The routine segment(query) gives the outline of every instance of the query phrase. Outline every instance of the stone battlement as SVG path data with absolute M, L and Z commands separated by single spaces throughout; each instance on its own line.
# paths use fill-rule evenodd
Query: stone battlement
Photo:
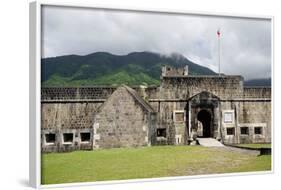
M 271 87 L 244 87 L 244 98 L 271 98 Z
M 41 99 L 42 101 L 49 100 L 98 100 L 107 99 L 117 88 L 118 87 L 98 86 L 94 86 L 92 87 L 45 87 L 41 88 Z M 142 86 L 134 86 L 133 89 L 137 91 L 138 94 L 144 98 L 148 97 L 151 98 L 157 98 L 158 96 L 158 87 L 156 86 L 150 86 L 146 87 Z
M 178 83 L 184 85 L 176 89 L 177 92 L 181 87 L 183 90 L 178 92 L 180 97 L 171 97 L 168 99 L 179 98 L 187 99 L 188 97 L 181 96 L 182 93 L 187 95 L 185 88 L 189 87 L 193 89 L 200 85 L 204 84 L 202 87 L 207 90 L 216 92 L 215 94 L 219 95 L 223 100 L 223 96 L 227 96 L 227 92 L 233 91 L 232 95 L 233 98 L 254 98 L 271 98 L 271 87 L 242 87 L 241 85 L 242 81 L 241 81 L 239 76 L 226 76 L 222 77 L 210 76 L 203 77 L 195 76 L 189 76 L 184 78 L 172 77 L 165 77 L 163 80 L 167 82 L 164 86 L 168 85 L 174 86 Z M 74 101 L 78 100 L 82 102 L 87 101 L 103 102 L 105 100 L 117 89 L 115 87 L 98 86 L 100 87 L 46 87 L 41 89 L 41 100 L 44 101 L 53 102 Z M 159 86 L 150 86 L 146 87 L 136 86 L 132 87 L 139 95 L 145 99 L 158 99 L 166 93 L 162 94 L 161 95 Z M 190 93 L 189 96 L 193 95 L 197 93 L 196 89 L 195 91 Z M 198 80 L 195 80 L 199 78 L 203 81 L 200 84 Z M 212 86 L 213 82 L 214 83 L 220 86 Z M 236 97 L 233 96 L 236 92 Z M 162 98 L 168 98 L 167 96 Z
M 162 75 L 161 75 L 162 77 L 169 76 L 176 76 L 180 77 L 184 76 L 188 76 L 188 65 L 185 65 L 187 66 L 181 68 L 177 68 L 170 66 L 163 66 L 162 69 Z
M 116 88 L 114 87 L 49 87 L 45 88 L 41 88 L 41 100 L 55 100 L 74 99 L 106 99 L 114 92 Z
M 243 94 L 243 80 L 242 76 L 235 76 L 201 75 L 191 75 L 185 76 L 180 77 L 176 76 L 168 76 L 162 77 L 161 82 L 161 87 L 162 91 L 160 93 L 161 98 L 178 98 L 187 99 L 203 91 L 207 91 L 212 93 L 222 99 L 227 99 L 240 98 Z

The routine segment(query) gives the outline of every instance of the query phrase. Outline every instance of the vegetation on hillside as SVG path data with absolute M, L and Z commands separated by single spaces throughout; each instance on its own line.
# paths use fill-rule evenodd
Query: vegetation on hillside
M 41 66 L 41 77 L 42 86 L 80 86 L 103 85 L 107 85 L 116 86 L 121 84 L 134 85 L 160 85 L 161 66 L 168 65 L 176 67 L 181 67 L 189 65 L 189 75 L 216 75 L 216 73 L 209 69 L 192 62 L 183 56 L 178 54 L 173 54 L 169 56 L 164 56 L 156 53 L 148 52 L 136 52 L 121 56 L 103 52 L 98 52 L 84 56 L 74 55 L 69 55 L 42 59 Z M 244 86 L 271 86 L 271 78 L 266 79 L 253 79 L 244 82 Z
M 181 55 L 177 54 L 174 54 L 170 56 L 164 56 L 156 53 L 148 52 L 135 52 L 122 56 L 114 55 L 104 52 L 99 52 L 83 56 L 71 55 L 50 58 L 42 59 L 41 73 L 42 77 L 41 81 L 43 86 L 74 86 L 97 85 L 118 85 L 122 84 L 133 85 L 139 85 L 143 84 L 152 85 L 156 85 L 160 84 L 161 69 L 162 65 L 170 65 L 176 67 L 182 67 L 188 64 L 189 68 L 189 74 L 196 75 L 200 74 L 207 75 L 213 75 L 217 73 L 205 67 L 196 64 L 190 61 Z

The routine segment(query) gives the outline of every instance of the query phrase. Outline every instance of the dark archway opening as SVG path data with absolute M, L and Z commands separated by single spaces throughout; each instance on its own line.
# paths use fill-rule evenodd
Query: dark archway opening
M 203 136 L 201 137 L 211 137 L 211 115 L 208 111 L 204 110 L 201 110 L 197 115 L 197 119 L 202 123 L 203 127 Z

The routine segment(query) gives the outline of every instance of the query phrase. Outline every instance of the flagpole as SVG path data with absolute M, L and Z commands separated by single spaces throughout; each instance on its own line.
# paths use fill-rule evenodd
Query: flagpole
M 220 30 L 219 28 L 217 32 L 218 38 L 218 62 L 219 72 L 219 76 L 221 76 L 220 67 Z

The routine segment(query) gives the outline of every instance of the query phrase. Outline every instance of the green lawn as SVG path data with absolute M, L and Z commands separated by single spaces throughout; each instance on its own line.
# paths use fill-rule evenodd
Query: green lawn
M 204 174 L 213 174 L 235 172 L 260 171 L 271 170 L 271 156 L 258 156 L 229 150 L 222 148 L 209 148 L 198 146 L 153 146 L 155 147 L 132 148 L 124 148 L 103 150 L 87 151 L 79 151 L 68 153 L 54 153 L 42 155 L 42 184 L 66 183 L 77 182 L 85 182 L 109 180 L 115 180 L 172 176 L 180 176 Z
M 271 148 L 271 144 L 240 144 L 236 146 L 242 147 L 257 148 Z

